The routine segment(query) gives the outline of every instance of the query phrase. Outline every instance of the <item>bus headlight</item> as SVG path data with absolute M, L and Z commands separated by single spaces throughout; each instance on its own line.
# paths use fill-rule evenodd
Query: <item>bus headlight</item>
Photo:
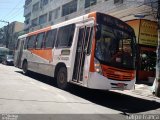
M 102 74 L 102 71 L 101 66 L 99 62 L 95 57 L 94 59 L 94 63 L 95 71 L 100 74 Z

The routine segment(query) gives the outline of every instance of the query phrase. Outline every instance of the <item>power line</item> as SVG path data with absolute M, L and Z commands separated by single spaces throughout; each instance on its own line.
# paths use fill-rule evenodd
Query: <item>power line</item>
M 10 12 L 7 13 L 9 14 L 5 14 L 7 15 L 3 18 L 5 19 L 7 17 L 12 15 L 13 12 L 14 14 L 14 10 L 18 7 L 21 2 L 23 2 L 23 0 L 20 0 L 15 6 L 13 9 L 12 8 Z
M 10 21 L 15 18 L 19 15 L 19 13 L 23 12 L 23 9 L 20 9 L 22 10 L 18 10 L 20 11 L 15 14 L 14 15 L 14 16 L 10 17 L 12 18 L 10 18 L 6 20 Z
M 15 17 L 15 16 L 24 10 L 22 7 L 21 9 L 17 9 L 12 15 L 6 18 L 8 20 L 11 18 Z

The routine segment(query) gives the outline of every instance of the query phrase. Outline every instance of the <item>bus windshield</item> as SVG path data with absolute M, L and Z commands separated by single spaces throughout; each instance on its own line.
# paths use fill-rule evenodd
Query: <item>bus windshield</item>
M 100 24 L 99 27 L 100 31 L 100 35 L 98 39 L 96 41 L 96 46 L 95 55 L 96 59 L 97 59 L 103 64 L 104 64 L 115 67 L 122 68 L 130 69 L 134 69 L 135 64 L 134 62 L 135 56 L 135 52 L 133 48 L 134 42 L 133 38 L 128 32 L 121 30 L 123 29 L 118 29 L 118 27 L 112 27 L 102 24 Z M 97 34 L 99 34 L 98 31 Z

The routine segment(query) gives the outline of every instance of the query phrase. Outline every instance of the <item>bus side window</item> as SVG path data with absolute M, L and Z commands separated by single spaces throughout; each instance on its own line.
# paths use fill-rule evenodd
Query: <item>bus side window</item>
M 36 35 L 32 35 L 34 36 L 30 36 L 28 40 L 28 43 L 27 48 L 30 49 L 34 49 L 35 47 L 35 45 Z
M 86 48 L 87 46 L 87 51 L 86 51 L 88 55 L 91 53 L 92 40 L 93 36 L 93 27 L 92 27 L 88 29 L 87 30 L 87 31 L 89 35 L 88 36 L 87 45 Z
M 72 25 L 68 25 L 60 28 L 59 29 L 57 37 L 56 47 L 59 48 L 67 47 L 71 47 L 73 39 L 75 28 L 75 24 L 70 24 Z
M 28 49 L 27 48 L 28 41 L 29 37 L 27 37 L 24 44 L 24 50 Z
M 40 33 L 37 35 L 36 42 L 36 49 L 41 49 L 42 47 L 42 45 L 45 33 L 43 32 L 44 33 Z
M 45 49 L 46 48 L 50 48 L 54 47 L 55 41 L 56 41 L 57 29 L 53 29 L 55 30 L 51 30 L 46 33 L 46 38 L 44 44 Z

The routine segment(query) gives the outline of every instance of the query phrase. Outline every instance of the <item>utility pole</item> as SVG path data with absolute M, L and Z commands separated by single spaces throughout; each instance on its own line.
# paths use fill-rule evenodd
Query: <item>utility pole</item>
M 7 27 L 6 36 L 5 40 L 6 38 L 6 48 L 8 48 L 9 42 L 9 22 L 8 21 L 0 20 L 0 22 L 7 23 Z
M 156 73 L 156 78 L 154 82 L 154 86 L 153 84 L 154 88 L 154 91 L 156 96 L 160 97 L 160 0 L 158 0 L 158 7 L 157 14 L 158 28 L 158 39 L 157 54 L 157 58 Z

